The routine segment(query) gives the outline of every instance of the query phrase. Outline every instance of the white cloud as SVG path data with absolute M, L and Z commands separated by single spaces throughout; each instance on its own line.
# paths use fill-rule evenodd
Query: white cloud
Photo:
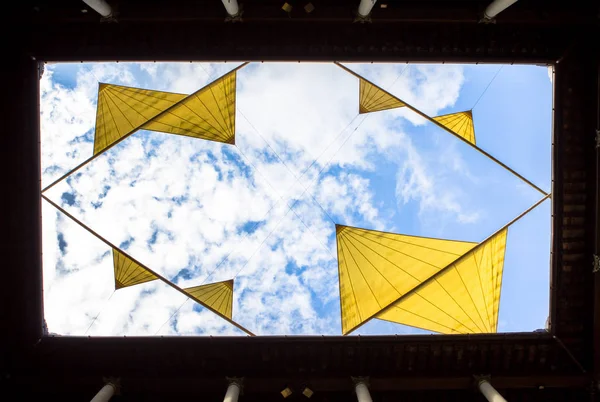
M 339 333 L 338 289 L 333 219 L 384 229 L 387 225 L 366 172 L 372 172 L 382 159 L 398 168 L 396 193 L 401 203 L 418 200 L 421 210 L 433 209 L 465 223 L 477 218 L 460 209 L 460 191 L 450 185 L 437 189 L 444 179 L 436 176 L 426 158 L 421 156 L 405 131 L 422 122 L 401 110 L 356 117 L 357 80 L 334 65 L 258 65 L 240 70 L 238 81 L 237 147 L 183 137 L 144 132 L 136 133 L 48 192 L 49 197 L 60 203 L 63 193 L 73 193 L 73 206 L 62 199 L 62 206 L 116 245 L 125 244 L 128 253 L 183 287 L 236 277 L 234 318 L 258 334 Z M 242 334 L 213 314 L 186 302 L 167 325 L 162 325 L 180 307 L 186 298 L 161 282 L 154 282 L 113 292 L 111 249 L 47 205 L 43 206 L 45 311 L 51 332 L 81 335 L 101 311 L 89 334 L 205 334 Z M 192 92 L 234 66 L 230 64 L 119 64 L 82 66 L 74 88 L 67 88 L 54 81 L 52 65 L 41 81 L 43 182 L 47 184 L 92 154 L 91 133 L 94 125 L 97 80 L 177 92 Z M 432 113 L 455 102 L 463 80 L 460 67 L 415 66 L 393 86 L 396 92 L 407 91 L 405 97 Z M 380 70 L 364 70 L 387 79 L 397 72 L 393 65 Z M 452 171 L 467 175 L 464 165 L 453 157 Z M 59 233 L 68 246 L 59 248 Z M 328 170 L 335 167 L 349 170 L 341 173 Z M 329 213 L 324 213 L 315 200 Z
M 471 179 L 475 180 L 458 154 L 452 151 L 452 148 L 447 148 L 436 153 L 432 161 L 426 163 L 409 138 L 405 138 L 404 145 L 404 161 L 398 172 L 396 183 L 396 196 L 399 202 L 406 204 L 407 202 L 416 200 L 419 204 L 419 211 L 422 217 L 428 216 L 439 225 L 441 220 L 447 220 L 449 215 L 451 220 L 461 223 L 473 223 L 478 220 L 480 213 L 464 207 L 462 201 L 466 202 L 466 195 L 449 180 L 452 175 L 459 173 Z

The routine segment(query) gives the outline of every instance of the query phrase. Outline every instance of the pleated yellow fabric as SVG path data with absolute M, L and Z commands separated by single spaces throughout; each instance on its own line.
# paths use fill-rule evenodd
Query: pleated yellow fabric
M 389 308 L 376 316 L 376 318 L 445 334 L 458 333 L 497 333 L 499 305 L 503 270 L 508 229 L 504 229 L 463 256 L 435 275 L 423 285 L 404 295 Z
M 427 238 L 389 233 L 337 225 L 336 230 L 342 323 L 342 331 L 345 335 L 373 317 L 408 292 L 475 247 L 477 243 Z
M 405 103 L 396 97 L 362 78 L 359 78 L 359 113 L 361 114 L 397 108 L 405 106 Z
M 475 133 L 474 129 L 472 111 L 463 111 L 465 112 L 460 112 L 433 117 L 433 119 L 466 140 L 473 144 L 476 144 Z
M 236 70 L 217 80 L 201 90 L 189 96 L 175 106 L 166 113 L 155 118 L 143 126 L 144 129 L 188 136 L 226 143 L 233 144 L 235 137 L 236 76 Z
M 143 283 L 158 279 L 156 276 L 126 256 L 116 249 L 113 249 L 113 263 L 114 267 L 115 289 L 118 289 Z
M 234 144 L 236 88 L 236 71 L 233 71 L 191 95 L 186 95 L 167 92 L 147 90 L 109 84 L 100 84 L 99 88 L 94 146 L 94 155 L 98 154 L 122 138 L 140 129 L 183 135 L 208 140 Z
M 184 292 L 188 293 L 191 297 L 200 301 L 215 311 L 232 320 L 233 289 L 234 283 L 233 279 L 231 280 L 184 289 Z

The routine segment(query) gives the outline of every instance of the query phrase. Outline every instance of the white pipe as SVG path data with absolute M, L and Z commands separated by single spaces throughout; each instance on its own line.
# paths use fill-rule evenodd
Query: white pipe
M 239 8 L 237 0 L 222 0 L 222 2 L 227 12 L 231 17 L 236 17 L 239 13 Z
M 513 4 L 517 2 L 517 0 L 495 0 L 490 4 L 489 4 L 484 13 L 484 18 L 488 19 L 492 19 L 507 8 Z
M 116 389 L 114 385 L 110 383 L 104 385 L 102 389 L 97 393 L 91 401 L 92 402 L 107 402 L 111 399 L 114 394 Z
M 235 382 L 231 382 L 228 387 L 223 402 L 237 402 L 238 400 L 239 395 L 240 391 L 240 386 Z
M 84 4 L 85 3 L 91 8 L 97 12 L 103 17 L 108 18 L 112 16 L 112 9 L 110 5 L 104 0 L 83 0 Z
M 358 10 L 358 12 L 359 16 L 364 17 L 370 16 L 369 15 L 377 0 L 361 0 Z
M 357 396 L 358 402 L 372 402 L 372 399 L 369 392 L 368 388 L 364 382 L 360 381 L 355 384 L 355 391 Z
M 489 402 L 507 402 L 505 398 L 503 398 L 501 394 L 499 394 L 497 390 L 486 380 L 480 380 L 478 386 L 481 392 Z

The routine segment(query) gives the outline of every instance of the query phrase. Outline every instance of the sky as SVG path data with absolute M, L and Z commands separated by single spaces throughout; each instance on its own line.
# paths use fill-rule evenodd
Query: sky
M 237 72 L 236 145 L 147 131 L 137 132 L 46 192 L 47 196 L 105 238 L 182 288 L 235 278 L 233 319 L 259 335 L 341 335 L 335 223 L 405 234 L 480 242 L 539 200 L 542 195 L 468 145 L 405 108 L 358 116 L 358 80 L 332 63 L 251 63 Z M 115 291 L 111 249 L 42 200 L 44 300 L 45 318 L 50 332 L 65 335 L 246 335 L 239 330 L 159 280 Z M 551 75 L 546 67 L 505 65 L 347 64 L 350 68 L 431 116 L 472 109 L 478 145 L 546 191 L 551 186 Z M 75 63 L 47 65 L 40 83 L 42 187 L 49 184 L 92 155 L 98 82 L 190 94 L 238 65 L 234 63 Z M 509 228 L 498 328 L 500 332 L 530 331 L 545 327 L 549 305 L 550 201 L 544 203 Z M 351 335 L 384 334 L 427 334 L 422 330 L 373 319 Z

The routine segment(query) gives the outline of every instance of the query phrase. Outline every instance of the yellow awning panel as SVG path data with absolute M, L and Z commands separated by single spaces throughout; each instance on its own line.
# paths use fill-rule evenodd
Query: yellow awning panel
M 185 98 L 187 95 L 165 92 L 147 90 L 109 84 L 100 84 L 99 89 L 97 108 L 96 127 L 94 142 L 94 155 L 100 153 L 106 148 L 133 130 L 142 125 L 163 111 Z
M 418 237 L 376 231 L 337 225 L 336 230 L 342 321 L 342 333 L 347 334 L 396 301 L 405 294 L 475 247 L 477 243 Z
M 144 125 L 143 129 L 183 135 L 226 143 L 233 144 L 235 136 L 236 77 L 236 70 L 225 75 L 199 91 L 191 95 L 174 107 L 167 113 L 156 118 Z
M 227 281 L 198 286 L 184 289 L 184 292 L 188 293 L 192 298 L 200 301 L 212 309 L 218 312 L 224 316 L 232 320 L 233 289 L 234 283 L 233 279 Z
M 361 114 L 397 108 L 405 106 L 405 103 L 396 97 L 371 83 L 364 79 L 359 78 L 360 85 L 359 86 L 359 113 Z
M 389 308 L 375 317 L 380 319 L 442 333 L 497 333 L 499 305 L 503 270 L 508 229 L 504 229 L 486 241 L 482 243 L 440 272 L 425 284 L 403 296 Z
M 191 95 L 186 95 L 167 92 L 146 90 L 109 84 L 100 84 L 99 88 L 94 146 L 94 155 L 99 153 L 123 137 L 138 129 L 183 135 L 202 139 L 234 144 L 235 121 L 236 71 L 233 71 Z
M 456 113 L 443 115 L 435 117 L 433 119 L 461 137 L 473 144 L 476 144 L 475 133 L 474 129 L 472 111 L 465 111 Z
M 114 267 L 115 289 L 118 289 L 143 283 L 158 279 L 156 276 L 126 256 L 116 249 L 113 249 L 113 263 Z

